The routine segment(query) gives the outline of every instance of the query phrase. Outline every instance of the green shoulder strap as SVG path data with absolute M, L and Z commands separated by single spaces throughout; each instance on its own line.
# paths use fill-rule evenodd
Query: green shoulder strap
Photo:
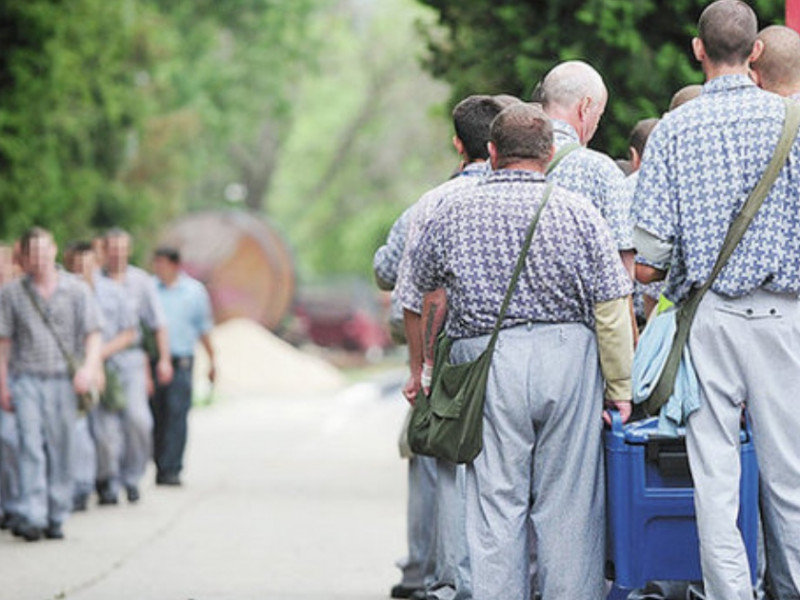
M 561 147 L 555 154 L 545 173 L 549 175 L 564 158 L 573 151 L 578 149 L 582 147 L 580 143 L 572 142 Z
M 692 321 L 702 298 L 722 270 L 752 221 L 786 161 L 800 128 L 800 104 L 793 100 L 785 99 L 786 113 L 782 132 L 771 160 L 758 183 L 750 193 L 739 214 L 730 227 L 723 242 L 719 255 L 709 277 L 701 287 L 693 289 L 687 300 L 680 308 L 676 316 L 677 326 L 670 353 L 658 381 L 644 405 L 650 415 L 656 415 L 672 394 L 683 348 L 687 342 Z

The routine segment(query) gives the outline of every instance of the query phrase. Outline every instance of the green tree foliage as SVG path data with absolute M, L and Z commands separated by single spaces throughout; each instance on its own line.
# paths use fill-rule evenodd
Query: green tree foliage
M 342 3 L 316 16 L 314 27 L 326 32 L 317 70 L 297 79 L 294 125 L 285 143 L 270 200 L 270 216 L 279 224 L 293 244 L 302 278 L 315 278 L 321 275 L 351 273 L 371 278 L 372 255 L 384 241 L 393 222 L 409 204 L 417 200 L 424 191 L 448 178 L 459 160 L 451 144 L 452 128 L 449 117 L 442 109 L 449 89 L 419 68 L 422 49 L 414 28 L 415 19 L 431 20 L 432 15 L 408 0 L 382 0 Z
M 473 0 L 417 0 L 436 11 L 439 17 L 437 26 L 420 25 L 430 52 L 425 64 L 431 73 L 453 85 L 452 104 L 471 93 L 493 93 L 506 92 L 528 98 L 534 86 L 552 66 L 563 60 L 578 59 L 587 61 L 601 72 L 609 89 L 610 98 L 607 111 L 593 145 L 620 157 L 626 152 L 628 131 L 638 119 L 660 115 L 667 107 L 673 93 L 686 84 L 702 82 L 702 75 L 691 53 L 690 40 L 696 33 L 696 21 L 709 0 Z M 770 0 L 755 0 L 751 2 L 763 25 L 777 23 L 783 16 L 784 3 Z
M 305 25 L 318 0 L 239 0 L 224 2 L 201 0 L 8 0 L 0 4 L 0 205 L 0 236 L 10 238 L 34 222 L 52 229 L 60 239 L 82 236 L 114 224 L 125 226 L 147 238 L 154 237 L 158 224 L 185 209 L 223 202 L 225 185 L 250 177 L 262 185 L 248 186 L 248 205 L 260 208 L 274 164 L 257 153 L 265 136 L 274 145 L 290 112 L 291 79 L 298 66 L 311 60 L 314 42 L 306 37 Z M 278 133 L 260 134 L 269 125 Z

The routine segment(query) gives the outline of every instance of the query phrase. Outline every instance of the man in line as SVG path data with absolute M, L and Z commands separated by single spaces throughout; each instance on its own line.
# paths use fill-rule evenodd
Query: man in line
M 400 447 L 401 457 L 408 459 L 407 543 L 408 555 L 396 563 L 402 572 L 401 581 L 392 587 L 389 595 L 393 598 L 407 598 L 419 591 L 424 591 L 425 580 L 434 577 L 435 513 L 435 491 L 436 469 L 435 460 L 430 457 L 412 455 L 406 440 L 408 417 L 401 431 Z M 381 290 L 392 291 L 390 324 L 394 339 L 400 335 L 405 343 L 402 306 L 394 289 L 397 281 L 399 264 L 404 252 L 413 205 L 404 211 L 393 224 L 385 244 L 376 251 L 373 260 L 373 266 L 376 282 Z
M 736 526 L 740 480 L 739 434 L 742 406 L 746 403 L 751 420 L 762 485 L 762 513 L 778 537 L 774 547 L 787 573 L 788 598 L 800 595 L 800 499 L 796 493 L 800 475 L 799 413 L 791 391 L 800 387 L 800 247 L 800 214 L 796 208 L 800 191 L 800 143 L 795 141 L 788 159 L 744 237 L 699 306 L 690 333 L 689 348 L 700 385 L 702 406 L 687 419 L 687 451 L 693 478 L 701 560 L 706 597 L 710 600 L 750 600 L 752 596 L 751 574 L 742 537 Z M 676 111 L 666 114 L 651 136 L 640 174 L 635 200 L 636 248 L 650 266 L 637 264 L 637 277 L 645 282 L 662 278 L 669 269 L 665 296 L 680 305 L 691 291 L 707 280 L 726 233 L 748 195 L 762 175 L 776 147 L 786 115 L 782 99 L 757 88 L 748 76 L 748 65 L 759 59 L 764 43 L 757 39 L 757 19 L 750 6 L 738 0 L 718 0 L 703 10 L 692 46 L 707 78 L 701 95 Z
M 154 417 L 154 457 L 157 469 L 156 483 L 163 485 L 181 485 L 180 474 L 183 468 L 183 456 L 187 439 L 188 414 L 192 401 L 192 375 L 195 346 L 199 339 L 208 354 L 210 363 L 209 380 L 213 383 L 215 376 L 215 364 L 214 353 L 209 334 L 213 325 L 210 301 L 204 286 L 181 270 L 179 250 L 169 247 L 161 247 L 156 250 L 153 262 L 153 268 L 157 281 L 157 291 L 163 307 L 169 332 L 169 347 L 174 376 L 168 384 L 158 384 L 151 405 Z
M 537 534 L 538 586 L 543 598 L 603 598 L 605 590 L 603 566 L 605 552 L 604 499 L 600 417 L 604 398 L 627 418 L 630 413 L 631 318 L 629 309 L 631 285 L 606 223 L 588 200 L 556 186 L 542 215 L 494 351 L 484 407 L 483 451 L 466 469 L 466 526 L 474 600 L 530 597 L 529 562 L 529 520 Z M 454 362 L 473 360 L 485 349 L 529 225 L 546 189 L 544 173 L 553 155 L 553 130 L 547 115 L 532 105 L 518 104 L 507 108 L 492 122 L 490 152 L 494 172 L 478 184 L 451 195 L 426 228 L 414 254 L 414 283 L 422 290 L 446 289 L 448 308 L 447 334 L 455 340 L 451 356 Z
M 119 369 L 121 381 L 128 404 L 120 413 L 123 440 L 108 441 L 113 446 L 121 445 L 124 449 L 121 462 L 113 461 L 109 464 L 108 478 L 98 482 L 98 491 L 101 504 L 117 504 L 120 487 L 124 486 L 129 502 L 137 502 L 140 497 L 139 485 L 152 455 L 153 418 L 148 403 L 148 387 L 152 385 L 151 380 L 149 359 L 142 347 L 143 342 L 142 333 L 146 331 L 154 334 L 156 350 L 156 380 L 161 385 L 167 385 L 173 376 L 165 318 L 154 283 L 150 275 L 142 269 L 129 264 L 131 239 L 128 233 L 120 229 L 111 229 L 104 237 L 105 275 L 122 286 L 138 321 L 139 330 L 136 337 L 136 344 L 116 354 L 115 363 Z M 109 436 L 119 436 L 119 432 L 108 431 Z
M 752 78 L 762 89 L 800 101 L 800 34 L 786 26 L 770 26 L 759 32 L 757 39 L 763 43 L 763 49 L 760 56 L 750 65 Z M 756 588 L 758 598 L 792 598 L 793 585 L 787 567 L 782 561 L 782 553 L 777 546 L 781 536 L 771 529 L 777 525 L 770 520 L 769 514 L 765 513 L 761 520 L 764 537 L 759 556 L 762 561 L 762 566 Z
M 766 28 L 759 32 L 757 39 L 763 43 L 763 50 L 761 54 L 750 66 L 752 78 L 761 88 L 782 96 L 800 100 L 800 34 L 789 27 L 775 25 Z
M 0 404 L 3 410 L 16 413 L 21 452 L 19 460 L 23 521 L 13 532 L 29 541 L 39 540 L 43 535 L 52 539 L 63 538 L 62 526 L 72 508 L 72 447 L 77 405 L 76 394 L 86 394 L 101 378 L 99 313 L 87 285 L 72 275 L 58 270 L 55 261 L 57 248 L 50 232 L 40 228 L 31 228 L 21 239 L 22 260 L 27 276 L 4 287 L 0 301 Z M 71 360 L 76 370 L 72 373 Z
M 633 245 L 628 206 L 613 192 L 619 186 L 623 185 L 624 175 L 610 157 L 587 147 L 596 132 L 608 101 L 608 92 L 600 74 L 588 64 L 581 61 L 567 61 L 555 66 L 545 77 L 538 92 L 545 113 L 553 120 L 554 138 L 556 153 L 566 153 L 551 169 L 547 178 L 566 189 L 589 198 L 601 213 L 609 225 L 626 268 L 633 275 Z
M 75 510 L 85 510 L 96 480 L 108 482 L 107 486 L 101 485 L 100 504 L 116 504 L 119 481 L 119 467 L 122 463 L 124 448 L 123 421 L 121 411 L 111 411 L 102 402 L 91 410 L 86 419 L 78 420 L 78 432 L 79 448 L 76 452 Z M 71 245 L 69 262 L 65 261 L 70 271 L 81 277 L 90 286 L 102 316 L 102 345 L 101 354 L 107 372 L 118 378 L 122 375 L 117 362 L 117 355 L 135 344 L 139 323 L 122 287 L 101 274 L 92 245 L 88 242 L 78 242 Z M 107 390 L 111 383 L 107 378 L 106 383 Z
M 2 511 L 2 520 L 0 520 L 0 529 L 13 529 L 20 524 L 20 517 L 21 504 L 18 461 L 20 451 L 16 420 L 14 413 L 0 410 L 0 507 Z M 0 244 L 0 289 L 17 278 L 20 274 L 15 260 L 16 248 L 10 244 Z
M 489 128 L 492 121 L 505 105 L 520 101 L 513 99 L 499 99 L 484 95 L 473 95 L 459 102 L 453 110 L 453 121 L 455 132 L 453 143 L 462 160 L 462 168 L 454 177 L 424 194 L 413 206 L 405 250 L 400 265 L 396 293 L 403 307 L 410 356 L 411 384 L 409 402 L 413 400 L 422 383 L 424 327 L 432 327 L 443 318 L 442 312 L 446 307 L 441 294 L 434 302 L 431 317 L 426 324 L 422 323 L 423 293 L 413 285 L 412 277 L 415 267 L 412 260 L 422 232 L 434 214 L 462 189 L 471 188 L 484 178 L 489 171 L 487 143 L 489 139 Z M 443 460 L 436 459 L 436 568 L 433 580 L 428 583 L 422 597 L 435 600 L 467 599 L 471 597 L 468 552 L 464 527 L 464 468 Z

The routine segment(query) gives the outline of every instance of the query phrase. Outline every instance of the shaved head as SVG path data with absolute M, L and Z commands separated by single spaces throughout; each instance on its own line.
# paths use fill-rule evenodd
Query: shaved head
M 540 107 L 534 104 L 526 103 L 518 103 L 508 107 L 498 114 L 491 124 L 490 139 L 497 151 L 498 161 L 494 168 L 503 168 L 509 164 L 523 160 L 531 160 L 546 164 L 550 159 L 553 142 L 553 131 L 551 121 Z
M 746 63 L 753 49 L 758 29 L 757 18 L 753 10 L 745 3 L 740 0 L 718 0 L 706 8 L 701 14 L 698 24 L 698 35 L 703 44 L 706 55 L 712 63 L 736 66 Z
M 756 73 L 759 85 L 765 89 L 783 95 L 789 95 L 800 90 L 800 34 L 788 27 L 775 25 L 768 27 L 759 32 L 757 38 L 763 42 L 764 48 L 758 59 L 752 63 L 751 68 Z
M 702 91 L 702 86 L 698 84 L 692 84 L 683 87 L 674 94 L 670 102 L 668 110 L 671 111 L 699 96 Z
M 550 110 L 554 105 L 566 110 L 572 108 L 583 99 L 588 97 L 597 102 L 605 102 L 607 94 L 606 88 L 601 75 L 592 67 L 583 61 L 567 61 L 556 66 L 548 73 L 536 91 L 545 110 Z

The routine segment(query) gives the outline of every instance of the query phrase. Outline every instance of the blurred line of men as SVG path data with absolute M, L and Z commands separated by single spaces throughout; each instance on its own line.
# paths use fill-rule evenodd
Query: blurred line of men
M 630 160 L 616 161 L 587 147 L 607 106 L 608 92 L 599 73 L 583 61 L 568 61 L 555 66 L 535 89 L 529 104 L 507 96 L 472 95 L 453 109 L 454 144 L 462 163 L 449 180 L 429 191 L 400 216 L 372 262 L 379 288 L 392 291 L 394 331 L 402 330 L 408 346 L 410 374 L 402 393 L 410 403 L 431 385 L 435 339 L 442 329 L 453 341 L 450 362 L 473 361 L 485 349 L 527 227 L 548 186 L 554 184 L 494 350 L 484 409 L 483 452 L 468 466 L 411 454 L 401 433 L 401 455 L 408 459 L 408 556 L 398 563 L 403 577 L 389 595 L 418 600 L 605 599 L 605 503 L 601 423 L 604 408 L 618 410 L 624 422 L 631 416 L 631 362 L 639 331 L 660 300 L 683 303 L 689 290 L 705 282 L 731 220 L 767 165 L 786 114 L 780 96 L 800 100 L 800 35 L 778 25 L 758 32 L 755 12 L 740 0 L 717 0 L 704 9 L 692 47 L 707 82 L 678 90 L 663 118 L 640 121 L 630 134 Z M 700 308 L 689 344 L 701 384 L 702 406 L 688 418 L 686 434 L 695 494 L 705 597 L 712 600 L 800 599 L 800 456 L 796 440 L 800 419 L 791 390 L 800 385 L 800 273 L 797 268 L 800 219 L 797 169 L 800 145 L 798 141 L 756 221 Z M 739 428 L 745 399 L 752 419 L 760 470 L 764 544 L 755 591 L 736 519 L 739 506 Z
M 195 345 L 199 339 L 210 357 L 212 384 L 215 376 L 214 354 L 209 335 L 213 322 L 209 298 L 204 286 L 184 273 L 177 248 L 159 246 L 153 257 L 154 276 L 130 263 L 131 236 L 117 227 L 92 241 L 71 242 L 63 252 L 63 267 L 56 262 L 58 248 L 51 232 L 33 226 L 14 244 L 0 245 L 0 438 L 0 527 L 27 541 L 64 538 L 63 524 L 72 512 L 86 510 L 94 493 L 99 505 L 116 505 L 122 492 L 131 504 L 141 500 L 141 483 L 151 458 L 155 461 L 157 485 L 179 486 L 187 437 L 187 420 L 192 398 L 191 377 Z

